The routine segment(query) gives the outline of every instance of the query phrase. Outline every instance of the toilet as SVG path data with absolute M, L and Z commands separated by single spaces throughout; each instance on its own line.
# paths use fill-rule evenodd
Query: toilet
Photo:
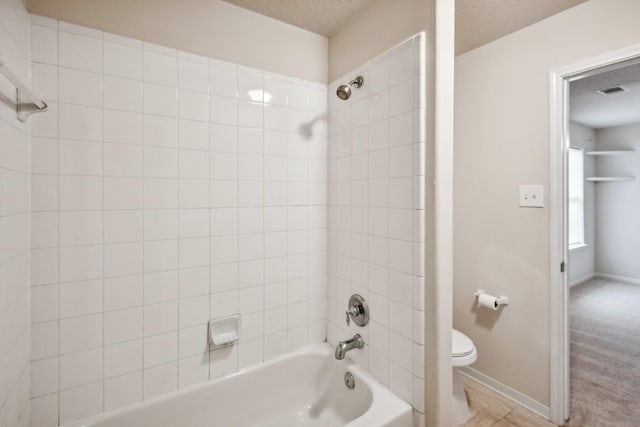
M 472 341 L 465 335 L 459 331 L 452 329 L 452 351 L 453 383 L 452 418 L 453 426 L 459 426 L 469 419 L 470 413 L 459 368 L 473 364 L 477 359 L 477 351 Z

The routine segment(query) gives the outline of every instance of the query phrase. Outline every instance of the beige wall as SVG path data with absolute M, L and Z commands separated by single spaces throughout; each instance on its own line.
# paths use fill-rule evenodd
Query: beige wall
M 322 83 L 327 83 L 327 60 L 328 40 L 321 36 L 218 0 L 191 0 L 187 1 L 163 0 L 26 0 L 29 11 L 61 20 L 184 50 L 190 52 Z
M 545 209 L 517 208 L 519 184 L 544 184 L 547 196 L 549 188 L 549 70 L 640 42 L 640 27 L 636 19 L 640 14 L 640 3 L 636 0 L 592 0 L 456 58 L 454 230 L 454 326 L 469 336 L 478 347 L 479 357 L 474 368 L 544 404 L 549 405 L 549 275 L 549 246 L 550 218 L 548 202 Z M 477 287 L 510 297 L 512 303 L 501 312 L 474 309 L 473 293 Z
M 355 14 L 337 34 L 329 39 L 329 81 L 333 81 L 363 63 L 393 47 L 416 33 L 427 30 L 427 46 L 433 34 L 431 22 L 433 10 L 431 0 L 375 0 L 365 8 Z

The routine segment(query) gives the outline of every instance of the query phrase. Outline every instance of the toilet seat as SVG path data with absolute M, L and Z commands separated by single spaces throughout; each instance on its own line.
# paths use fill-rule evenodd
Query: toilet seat
M 474 363 L 477 359 L 477 353 L 474 344 L 466 335 L 452 328 L 452 364 L 454 367 L 459 366 L 465 366 Z

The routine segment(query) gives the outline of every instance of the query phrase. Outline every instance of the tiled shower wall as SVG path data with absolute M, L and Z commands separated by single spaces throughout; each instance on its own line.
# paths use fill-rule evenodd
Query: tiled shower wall
M 419 34 L 329 85 L 329 266 L 328 341 L 333 344 L 360 332 L 366 344 L 364 351 L 348 353 L 354 360 L 374 375 L 377 379 L 414 406 L 417 423 L 423 418 L 424 408 L 424 162 L 424 100 L 425 69 L 423 49 L 424 35 Z M 345 312 L 350 294 L 362 294 L 369 303 L 371 319 L 369 325 L 363 328 L 345 322 Z M 359 75 L 364 77 L 363 88 L 355 89 L 349 101 L 342 101 L 334 95 L 338 85 L 349 81 Z
M 15 106 L 16 90 L 4 77 L 0 76 L 0 363 L 0 426 L 29 426 L 29 387 L 30 381 L 29 358 L 30 332 L 29 309 L 29 268 L 28 264 L 29 248 L 29 160 L 30 128 L 28 123 L 21 123 L 17 120 Z M 30 19 L 21 0 L 0 1 L 0 54 L 6 61 L 8 67 L 19 79 L 28 84 L 30 65 L 29 53 L 30 33 Z
M 33 15 L 32 36 L 34 90 L 48 100 L 52 111 L 33 120 L 32 345 L 32 410 L 34 426 L 50 426 L 113 409 L 229 373 L 310 343 L 326 339 L 327 146 L 326 127 L 326 86 L 271 74 Z M 230 348 L 210 352 L 207 343 L 207 320 L 242 313 L 242 341 Z

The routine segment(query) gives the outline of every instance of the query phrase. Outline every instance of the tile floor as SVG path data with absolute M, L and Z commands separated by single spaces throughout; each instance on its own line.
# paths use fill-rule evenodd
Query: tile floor
M 510 427 L 514 426 L 521 427 L 555 427 L 555 424 L 503 397 L 474 381 L 470 379 L 465 379 L 465 388 L 472 413 L 471 418 L 462 426 L 467 427 Z

